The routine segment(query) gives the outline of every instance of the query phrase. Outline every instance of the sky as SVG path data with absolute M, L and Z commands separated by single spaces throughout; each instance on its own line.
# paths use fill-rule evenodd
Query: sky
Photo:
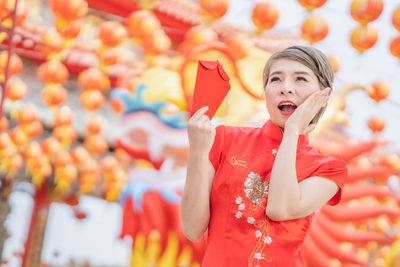
M 352 19 L 349 12 L 351 0 L 328 0 L 323 7 L 313 12 L 321 15 L 329 22 L 330 30 L 326 39 L 314 45 L 327 54 L 337 56 L 341 63 L 341 68 L 336 75 L 334 89 L 348 83 L 359 83 L 367 85 L 379 80 L 387 82 L 391 88 L 389 99 L 377 104 L 361 91 L 352 92 L 347 98 L 346 112 L 350 115 L 351 127 L 347 128 L 348 133 L 358 139 L 371 139 L 372 134 L 367 127 L 367 119 L 374 115 L 379 115 L 385 118 L 387 125 L 381 136 L 393 142 L 386 149 L 400 152 L 399 132 L 400 102 L 400 61 L 390 54 L 389 47 L 390 40 L 400 33 L 391 25 L 391 17 L 393 12 L 400 4 L 399 0 L 385 0 L 383 12 L 379 19 L 371 24 L 378 30 L 378 41 L 374 47 L 361 54 L 351 47 L 349 39 L 351 31 L 359 25 Z M 88 217 L 84 220 L 80 221 L 74 217 L 71 207 L 63 204 L 52 204 L 50 213 L 42 257 L 44 261 L 50 261 L 55 264 L 65 264 L 72 257 L 81 262 L 88 260 L 93 264 L 114 265 L 126 266 L 129 262 L 130 254 L 131 240 L 122 240 L 118 239 L 122 213 L 121 207 L 117 204 L 87 197 L 82 197 L 80 203 L 80 208 L 87 213 Z M 11 194 L 10 201 L 12 211 L 5 225 L 12 236 L 6 241 L 3 257 L 10 260 L 9 267 L 20 267 L 20 261 L 17 257 L 13 256 L 13 252 L 22 250 L 29 223 L 32 204 L 31 193 L 32 189 L 25 183 Z M 295 0 L 271 1 L 278 7 L 280 15 L 277 25 L 272 29 L 271 33 L 286 33 L 299 34 L 300 26 L 308 14 Z M 259 1 L 243 0 L 230 0 L 230 8 L 222 20 L 247 29 L 254 29 L 250 19 L 252 6 Z M 53 253 L 58 252 L 58 257 Z

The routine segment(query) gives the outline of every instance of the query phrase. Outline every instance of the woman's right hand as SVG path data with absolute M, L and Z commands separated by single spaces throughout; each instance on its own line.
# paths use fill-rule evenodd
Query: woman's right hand
M 209 153 L 213 144 L 215 135 L 215 129 L 212 125 L 210 120 L 207 115 L 203 114 L 208 110 L 208 106 L 201 108 L 195 112 L 188 122 L 188 135 L 190 147 L 190 150 L 194 151 L 199 152 Z

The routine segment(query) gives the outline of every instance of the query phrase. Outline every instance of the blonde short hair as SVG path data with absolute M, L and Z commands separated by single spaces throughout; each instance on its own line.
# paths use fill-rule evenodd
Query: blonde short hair
M 264 68 L 263 75 L 263 89 L 267 85 L 272 64 L 277 60 L 282 59 L 287 59 L 296 61 L 302 64 L 312 70 L 318 79 L 320 84 L 321 89 L 328 87 L 332 88 L 334 73 L 331 65 L 326 55 L 319 50 L 313 47 L 301 46 L 292 46 L 280 51 L 274 53 L 268 60 Z

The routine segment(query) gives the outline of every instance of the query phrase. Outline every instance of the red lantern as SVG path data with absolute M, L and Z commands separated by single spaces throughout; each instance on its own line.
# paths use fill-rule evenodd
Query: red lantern
M 201 44 L 209 43 L 218 40 L 218 36 L 215 31 L 209 28 L 202 26 L 196 26 L 187 31 L 184 38 L 184 42 L 180 45 L 179 50 L 181 53 L 186 54 L 192 50 L 195 47 Z
M 49 136 L 51 137 L 48 137 L 41 142 L 41 147 L 43 151 L 46 155 L 50 157 L 55 153 L 61 150 L 62 148 L 61 144 L 60 143 L 54 136 Z
M 19 73 L 22 71 L 23 65 L 22 61 L 18 55 L 16 54 L 12 54 L 11 59 L 9 63 L 9 73 L 10 75 L 14 75 Z M 6 51 L 1 51 L 0 54 L 0 78 L 5 72 L 6 65 L 8 58 L 8 52 Z M 0 80 L 1 82 L 1 77 Z
M 57 168 L 66 166 L 73 163 L 71 155 L 66 151 L 64 150 L 60 150 L 52 156 L 52 161 L 53 165 Z
M 68 95 L 67 91 L 62 85 L 58 84 L 47 84 L 43 89 L 41 93 L 41 97 L 44 102 L 51 107 L 54 107 L 59 105 L 65 101 L 67 99 Z
M 122 99 L 118 98 L 113 98 L 112 100 L 111 98 L 110 104 L 113 111 L 117 114 L 119 114 L 125 111 L 126 110 L 126 106 L 124 101 Z
M 353 0 L 353 1 L 350 8 L 350 12 L 353 19 L 359 22 L 364 25 L 378 18 L 382 12 L 383 8 L 383 1 L 381 0 Z
M 3 132 L 7 130 L 9 126 L 9 124 L 8 119 L 4 116 L 3 115 L 0 119 L 0 132 Z
M 128 32 L 130 36 L 134 38 L 140 42 L 144 39 L 148 38 L 155 30 L 161 29 L 161 25 L 159 21 L 156 16 L 152 13 L 146 10 L 140 10 L 142 11 L 137 11 L 130 14 L 128 18 L 126 19 L 125 24 Z
M 227 0 L 200 0 L 200 4 L 203 9 L 215 19 L 221 18 L 227 11 L 229 6 L 229 1 Z
M 339 70 L 340 66 L 340 63 L 337 57 L 333 56 L 328 56 L 328 58 L 332 67 L 334 73 L 335 73 Z
M 105 99 L 102 93 L 97 90 L 85 90 L 80 96 L 79 100 L 81 105 L 87 110 L 92 111 L 101 108 L 105 101 Z
M 17 101 L 23 98 L 27 95 L 28 92 L 28 88 L 26 84 L 21 79 L 16 77 L 12 77 L 8 82 L 6 88 L 6 97 L 13 101 Z
M 18 121 L 21 125 L 25 125 L 33 122 L 39 119 L 39 117 L 37 109 L 32 105 L 27 105 L 20 109 L 17 115 L 17 119 Z
M 114 47 L 120 44 L 126 38 L 127 34 L 126 30 L 123 25 L 122 26 L 119 22 L 113 21 L 107 21 L 100 24 L 99 29 L 99 37 L 103 44 L 108 47 Z
M 77 38 L 81 31 L 83 27 L 83 21 L 80 19 L 72 21 L 66 21 L 61 19 L 57 19 L 55 23 L 55 25 L 56 29 L 61 36 L 67 39 L 72 39 Z
M 298 0 L 299 4 L 306 8 L 309 12 L 313 10 L 314 9 L 322 7 L 326 2 L 328 0 Z
M 90 117 L 86 123 L 86 131 L 88 135 L 95 135 L 101 132 L 104 123 L 103 119 L 99 116 L 93 116 L 95 115 L 91 116 Z
M 150 54 L 161 54 L 165 53 L 170 49 L 171 45 L 171 41 L 167 35 L 161 30 L 157 30 L 159 31 L 154 32 L 151 37 L 143 41 L 143 46 L 146 52 Z
M 225 42 L 229 48 L 236 60 L 239 60 L 247 56 L 248 52 L 251 48 L 252 46 L 252 42 L 245 35 L 241 34 L 238 34 L 231 36 L 226 39 Z
M 90 155 L 87 150 L 83 147 L 82 146 L 78 146 L 73 149 L 72 148 L 71 152 L 70 152 L 74 162 L 74 164 L 78 165 L 78 166 L 82 164 L 86 161 L 90 159 Z
M 22 145 L 27 143 L 29 139 L 29 137 L 22 129 L 22 128 L 17 126 L 12 129 L 11 130 L 9 134 L 10 134 L 10 137 L 14 144 L 18 147 Z
M 89 136 L 85 139 L 84 144 L 86 148 L 92 155 L 96 156 L 105 153 L 107 150 L 108 152 L 108 145 L 106 141 L 102 136 L 98 135 L 93 135 Z
M 38 76 L 41 81 L 46 84 L 50 84 L 52 83 L 56 84 L 63 83 L 68 80 L 69 75 L 68 70 L 65 66 L 64 64 L 57 60 L 52 60 L 41 64 L 38 70 Z
M 279 13 L 277 8 L 272 4 L 268 2 L 260 2 L 255 4 L 252 13 L 252 20 L 255 25 L 260 31 L 263 30 L 267 30 L 272 28 L 276 23 L 279 17 Z
M 55 124 L 56 126 L 67 125 L 71 125 L 74 119 L 74 114 L 70 107 L 66 106 L 63 106 L 63 107 L 57 110 Z
M 101 159 L 100 164 L 102 168 L 102 169 L 105 173 L 109 173 L 113 171 L 113 170 L 119 166 L 118 160 L 113 156 L 109 155 Z
M 398 7 L 394 12 L 392 18 L 392 23 L 395 28 L 400 31 L 400 7 Z
M 38 120 L 37 120 L 30 123 L 24 127 L 24 129 L 27 134 L 30 138 L 32 138 L 40 136 L 43 132 L 43 127 L 42 123 Z
M 375 133 L 377 132 L 381 132 L 384 129 L 385 125 L 385 121 L 382 117 L 376 116 L 372 116 L 368 121 L 368 126 L 371 131 Z
M 377 40 L 378 36 L 377 31 L 373 27 L 368 24 L 368 25 L 363 26 L 362 24 L 358 27 L 352 32 L 350 42 L 351 40 L 351 45 L 358 51 L 361 53 L 370 48 L 374 46 Z
M 303 24 L 302 29 L 302 38 L 303 38 L 313 44 L 325 38 L 329 30 L 329 28 L 328 24 L 324 18 L 320 16 L 314 15 L 312 15 L 307 18 Z
M 86 1 L 84 0 L 50 0 L 50 5 L 51 9 L 56 16 L 67 21 L 71 21 L 76 20 L 86 15 L 88 10 L 88 5 Z
M 369 96 L 377 102 L 379 103 L 381 100 L 386 99 L 390 92 L 390 87 L 386 83 L 382 81 L 379 81 L 372 84 L 372 89 L 369 93 Z
M 390 46 L 390 50 L 392 54 L 393 55 L 399 59 L 400 59 L 400 36 L 395 38 L 391 41 Z
M 52 133 L 54 137 L 56 137 L 65 148 L 69 147 L 72 142 L 76 141 L 77 137 L 77 135 L 75 131 L 72 126 L 68 125 L 65 125 L 61 126 L 55 127 Z
M 106 88 L 110 86 L 110 82 L 108 78 L 102 71 L 97 68 L 90 68 L 88 69 L 83 71 L 79 74 L 78 78 L 78 82 L 83 89 L 86 90 L 101 90 Z
M 57 31 L 53 30 L 48 30 L 50 31 L 46 31 L 42 37 L 43 45 L 41 48 L 42 52 L 46 54 L 55 53 L 57 53 L 63 50 L 65 46 L 65 42 L 63 38 Z
M 111 49 L 107 49 L 104 51 L 99 55 L 102 66 L 103 65 L 107 66 L 114 65 L 118 63 L 120 59 L 120 54 L 119 49 L 115 48 L 109 48 Z

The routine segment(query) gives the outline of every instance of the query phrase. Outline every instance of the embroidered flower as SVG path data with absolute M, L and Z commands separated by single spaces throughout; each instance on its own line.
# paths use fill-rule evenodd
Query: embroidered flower
M 255 233 L 255 236 L 258 238 L 262 236 L 262 234 L 258 229 Z
M 247 221 L 249 224 L 254 224 L 255 223 L 255 219 L 253 217 L 249 217 L 248 216 Z
M 242 203 L 242 199 L 240 196 L 236 198 L 235 203 L 237 204 L 241 204 Z
M 238 213 L 237 211 L 235 215 L 236 217 L 236 218 L 240 219 L 242 216 L 242 212 L 238 211 Z
M 244 184 L 244 186 L 247 188 L 243 190 L 245 191 L 246 197 L 250 199 L 254 204 L 260 204 L 262 200 L 266 195 L 267 197 L 268 189 L 268 183 L 267 181 L 263 182 L 262 177 L 258 174 L 251 172 L 248 176 Z
M 271 237 L 267 236 L 263 238 L 263 242 L 267 244 L 271 244 L 272 240 Z
M 243 203 L 239 205 L 238 208 L 240 210 L 244 210 L 245 208 L 245 204 Z
M 264 259 L 264 258 L 261 253 L 256 253 L 255 256 L 255 258 L 259 260 Z

